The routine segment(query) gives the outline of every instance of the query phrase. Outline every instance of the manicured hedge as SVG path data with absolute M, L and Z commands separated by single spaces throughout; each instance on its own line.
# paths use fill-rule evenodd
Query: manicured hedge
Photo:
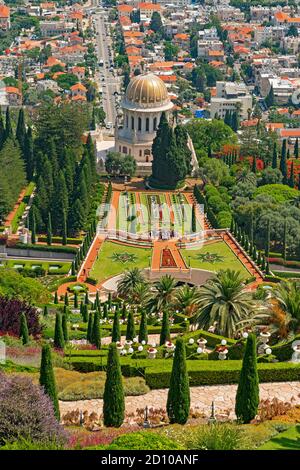
M 273 273 L 276 277 L 285 279 L 300 278 L 300 272 L 294 272 L 288 271 L 290 272 L 282 271 L 276 271 L 272 270 Z
M 73 276 L 71 276 L 65 277 L 56 281 L 55 281 L 49 285 L 48 284 L 48 289 L 52 292 L 56 291 L 58 288 L 60 286 L 66 283 L 72 282 L 76 282 L 77 280 L 77 276 L 75 275 Z
M 187 365 L 191 386 L 229 384 L 238 383 L 241 366 L 241 360 L 212 361 L 202 360 L 187 360 Z M 120 357 L 120 362 L 123 376 L 144 376 L 148 386 L 152 389 L 168 388 L 169 384 L 172 366 L 172 360 L 160 359 L 147 359 L 135 360 L 128 357 Z M 273 382 L 296 381 L 300 380 L 300 365 L 291 363 L 258 363 L 258 370 L 260 382 Z M 73 369 L 83 372 L 89 372 L 101 370 L 105 370 L 106 364 L 106 356 L 101 357 L 75 357 L 65 358 L 66 363 L 72 365 Z
M 190 386 L 214 385 L 223 384 L 231 384 L 238 383 L 241 366 L 241 361 L 231 361 L 187 361 L 188 365 L 188 370 L 190 382 Z M 300 365 L 291 363 L 258 363 L 258 372 L 260 382 L 275 382 L 296 381 L 300 380 Z M 148 386 L 152 389 L 168 388 L 171 374 L 171 364 L 169 370 L 165 367 L 150 367 L 145 369 L 145 379 Z
M 191 337 L 192 338 L 196 341 L 201 337 L 207 340 L 207 347 L 215 348 L 216 346 L 220 345 L 222 340 L 224 339 L 228 342 L 227 343 L 228 346 L 232 345 L 236 343 L 236 340 L 212 333 L 202 330 L 196 330 L 198 331 L 187 333 L 184 337 L 184 341 L 185 339 L 187 343 Z
M 81 245 L 83 241 L 83 239 L 79 238 L 72 238 L 68 237 L 67 240 L 67 244 L 72 245 Z M 57 236 L 53 236 L 52 239 L 52 243 L 62 243 L 62 237 Z M 47 236 L 45 235 L 37 235 L 38 242 L 47 242 Z
M 14 248 L 31 250 L 44 251 L 60 252 L 65 253 L 69 253 L 76 254 L 77 252 L 77 248 L 73 247 L 62 246 L 56 245 L 50 245 L 52 246 L 47 245 L 29 244 L 17 243 L 14 247 Z

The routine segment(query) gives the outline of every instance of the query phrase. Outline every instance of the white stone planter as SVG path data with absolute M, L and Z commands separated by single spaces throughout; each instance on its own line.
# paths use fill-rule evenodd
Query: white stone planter
M 148 358 L 150 359 L 154 359 L 156 358 L 157 350 L 158 349 L 153 348 L 149 348 L 148 351 Z

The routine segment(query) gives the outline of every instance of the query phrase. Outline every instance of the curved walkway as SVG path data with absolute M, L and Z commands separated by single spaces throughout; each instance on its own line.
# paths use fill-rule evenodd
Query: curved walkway
M 221 385 L 219 386 L 207 386 L 191 387 L 191 408 L 204 412 L 207 417 L 210 416 L 212 400 L 215 404 L 216 414 L 229 414 L 230 419 L 234 417 L 235 400 L 237 385 Z M 300 403 L 300 382 L 276 382 L 274 383 L 264 383 L 260 384 L 260 399 L 271 399 L 276 398 L 285 402 L 291 402 L 295 405 Z M 151 390 L 148 394 L 137 396 L 129 396 L 125 398 L 126 408 L 126 414 L 135 413 L 136 409 L 144 408 L 146 405 L 151 408 L 165 408 L 167 399 L 168 389 L 160 389 L 156 390 Z M 83 400 L 71 402 L 64 402 L 60 401 L 60 409 L 62 415 L 70 411 L 78 409 L 84 411 L 102 413 L 103 399 L 94 399 L 92 400 Z

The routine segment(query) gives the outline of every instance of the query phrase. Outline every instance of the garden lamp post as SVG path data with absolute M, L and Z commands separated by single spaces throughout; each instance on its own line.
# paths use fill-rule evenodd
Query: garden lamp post
M 215 412 L 215 408 L 214 401 L 212 401 L 211 408 L 211 414 L 208 421 L 208 424 L 215 424 L 217 420 L 216 421 Z
M 144 410 L 144 418 L 143 427 L 146 428 L 150 428 L 150 424 L 148 412 L 148 407 L 147 404 Z

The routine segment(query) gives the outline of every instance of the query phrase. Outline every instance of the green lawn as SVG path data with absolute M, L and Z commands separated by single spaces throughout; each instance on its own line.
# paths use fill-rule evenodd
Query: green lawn
M 212 244 L 206 245 L 199 249 L 194 250 L 190 249 L 182 249 L 181 252 L 185 260 L 187 265 L 189 265 L 189 256 L 190 258 L 190 267 L 195 268 L 212 271 L 216 272 L 222 269 L 232 269 L 240 272 L 244 279 L 250 277 L 250 273 L 248 271 L 225 242 L 221 241 Z M 205 254 L 207 253 L 220 256 L 218 261 L 217 258 L 215 262 L 205 261 L 198 259 L 198 254 Z
M 100 281 L 121 273 L 130 268 L 136 267 L 141 268 L 147 268 L 149 265 L 149 256 L 151 261 L 152 249 L 143 247 L 135 247 L 127 246 L 112 242 L 105 241 L 91 271 L 90 276 Z M 113 254 L 122 254 L 125 253 L 134 256 L 134 259 L 123 262 L 114 258 Z
M 264 444 L 257 449 L 262 450 L 300 450 L 300 425 L 295 425 L 297 426 L 293 426 L 286 431 L 279 434 L 272 438 Z

